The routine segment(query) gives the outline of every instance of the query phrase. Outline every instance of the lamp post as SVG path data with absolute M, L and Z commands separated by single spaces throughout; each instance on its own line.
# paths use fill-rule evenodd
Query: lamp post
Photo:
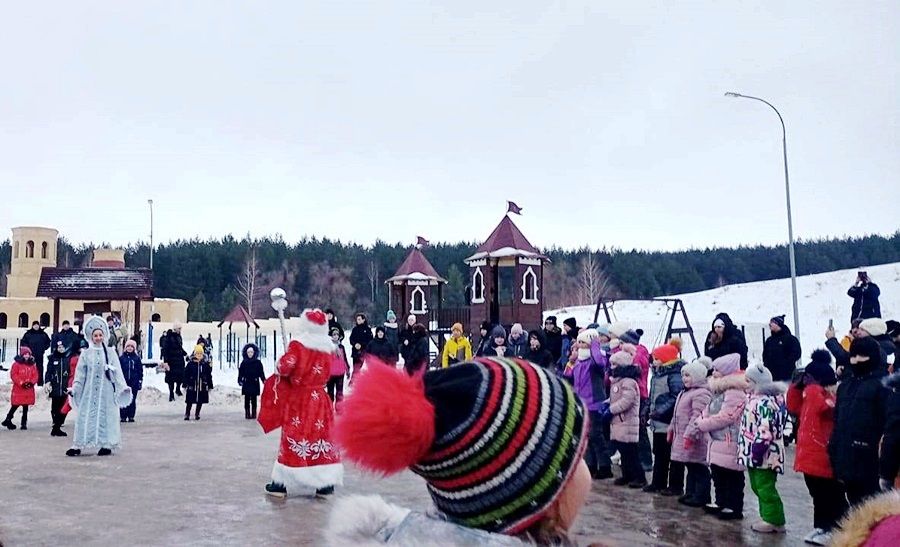
M 786 202 L 789 242 L 789 253 L 794 321 L 794 335 L 799 339 L 800 335 L 796 273 L 795 250 L 792 223 L 792 210 L 791 205 L 787 155 L 786 138 L 786 131 L 783 118 L 775 106 L 761 98 L 733 92 L 726 92 L 724 96 L 735 98 L 744 98 L 762 102 L 772 109 L 777 115 L 782 125 L 783 137 L 783 157 L 785 181 Z
M 151 301 L 151 311 L 148 323 L 148 340 L 147 340 L 148 356 L 149 360 L 153 358 L 153 340 L 154 334 L 153 321 L 153 317 L 155 313 L 155 301 Z M 153 202 L 152 198 L 147 200 L 150 210 L 150 249 L 149 266 L 152 276 L 154 247 L 153 234 Z

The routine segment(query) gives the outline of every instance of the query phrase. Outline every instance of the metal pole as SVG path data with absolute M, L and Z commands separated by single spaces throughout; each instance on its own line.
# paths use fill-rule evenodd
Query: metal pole
M 152 271 L 153 267 L 154 243 L 154 237 L 153 207 L 153 200 L 148 198 L 148 202 L 150 209 L 150 252 L 149 267 Z
M 724 95 L 731 97 L 752 99 L 763 103 L 770 107 L 777 115 L 782 126 L 783 134 L 783 157 L 785 180 L 786 201 L 789 243 L 789 254 L 792 294 L 792 300 L 794 320 L 794 335 L 800 339 L 800 331 L 797 286 L 796 279 L 796 272 L 795 249 L 792 222 L 792 212 L 790 196 L 789 175 L 788 168 L 785 124 L 782 116 L 775 106 L 765 100 L 758 97 L 750 96 L 732 92 L 728 92 Z

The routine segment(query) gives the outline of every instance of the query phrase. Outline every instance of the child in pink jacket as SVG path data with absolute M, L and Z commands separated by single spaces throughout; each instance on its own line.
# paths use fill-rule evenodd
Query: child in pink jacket
M 31 351 L 28 347 L 22 346 L 19 353 L 14 359 L 14 363 L 10 370 L 10 379 L 12 383 L 11 398 L 11 407 L 2 425 L 13 431 L 17 427 L 11 422 L 17 409 L 22 407 L 21 430 L 27 430 L 28 407 L 35 404 L 36 400 L 34 386 L 38 381 L 39 375 L 34 358 Z
M 739 461 L 739 448 L 738 443 L 741 433 L 741 422 L 747 399 L 748 382 L 740 368 L 740 355 L 735 353 L 723 356 L 713 361 L 713 377 L 708 381 L 712 396 L 710 403 L 697 422 L 698 429 L 709 434 L 710 440 L 707 459 L 715 488 L 716 502 L 705 506 L 706 512 L 726 521 L 743 519 L 743 495 L 745 484 L 744 467 Z
M 684 495 L 678 498 L 679 503 L 692 507 L 702 507 L 710 502 L 710 472 L 707 465 L 708 437 L 699 430 L 697 423 L 713 396 L 707 385 L 708 370 L 712 367 L 712 360 L 705 356 L 681 368 L 681 373 L 684 389 L 676 400 L 674 414 L 667 432 L 671 441 L 671 461 L 683 463 L 687 469 L 687 477 Z
M 646 477 L 638 457 L 640 394 L 638 384 L 641 372 L 639 368 L 633 364 L 635 349 L 633 345 L 626 344 L 610 358 L 611 371 L 610 404 L 607 414 L 611 416 L 611 438 L 613 447 L 621 454 L 622 477 L 613 482 L 618 486 L 626 485 L 635 489 L 642 488 L 647 485 Z

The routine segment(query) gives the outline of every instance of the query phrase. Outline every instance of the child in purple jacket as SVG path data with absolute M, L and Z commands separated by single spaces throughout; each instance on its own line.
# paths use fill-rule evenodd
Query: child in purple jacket
M 593 479 L 602 480 L 612 478 L 611 464 L 607 444 L 608 444 L 601 415 L 601 411 L 607 398 L 604 382 L 608 364 L 607 358 L 600 346 L 597 330 L 585 329 L 576 338 L 575 347 L 577 354 L 575 365 L 571 370 L 571 374 L 574 390 L 587 407 L 590 418 L 590 428 L 587 451 L 585 455 L 585 459 Z

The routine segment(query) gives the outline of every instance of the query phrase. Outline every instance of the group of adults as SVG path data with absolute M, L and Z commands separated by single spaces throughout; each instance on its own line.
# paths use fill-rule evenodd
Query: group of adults
M 354 317 L 354 325 L 350 333 L 349 340 L 354 375 L 361 369 L 365 356 L 370 356 L 378 359 L 387 364 L 396 365 L 402 360 L 405 370 L 412 375 L 426 368 L 430 360 L 430 341 L 426 327 L 420 323 L 415 315 L 409 315 L 404 326 L 398 324 L 395 312 L 388 310 L 384 322 L 373 329 L 365 313 L 359 312 Z M 345 337 L 345 332 L 333 309 L 326 309 L 325 313 L 328 320 L 330 334 L 337 337 L 341 344 Z
M 20 341 L 20 345 L 29 348 L 33 354 L 38 372 L 38 386 L 43 386 L 45 375 L 44 367 L 45 361 L 45 355 L 48 350 L 59 351 L 68 355 L 74 354 L 79 348 L 88 345 L 83 333 L 74 329 L 70 321 L 64 320 L 61 324 L 60 330 L 52 336 L 48 335 L 44 327 L 37 321 L 32 322 L 31 326 L 23 335 Z M 120 350 L 119 344 L 123 342 L 123 336 L 113 316 L 108 316 L 107 323 L 110 333 L 107 345 Z

